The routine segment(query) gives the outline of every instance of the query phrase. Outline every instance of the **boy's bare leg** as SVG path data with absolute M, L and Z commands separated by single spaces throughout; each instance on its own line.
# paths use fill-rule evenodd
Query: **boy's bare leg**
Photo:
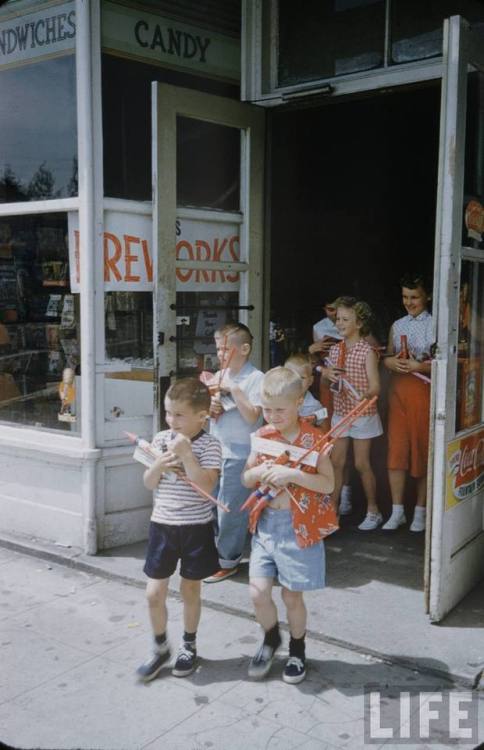
M 192 580 L 181 577 L 180 586 L 180 592 L 184 606 L 183 610 L 184 628 L 186 633 L 196 633 L 199 624 L 201 613 L 201 580 Z
M 297 591 L 291 591 L 282 587 L 281 595 L 286 608 L 290 633 L 292 637 L 298 639 L 303 637 L 306 631 L 307 617 L 307 612 L 304 601 L 303 592 Z
M 371 439 L 354 439 L 353 444 L 355 467 L 360 476 L 367 501 L 367 511 L 373 513 L 378 513 L 379 511 L 376 501 L 376 479 L 370 463 L 370 457 Z
M 334 490 L 332 494 L 332 498 L 335 508 L 339 509 L 339 502 L 341 489 L 343 482 L 343 475 L 349 444 L 349 438 L 339 438 L 336 441 L 330 456 L 334 471 L 335 481 Z
M 259 623 L 266 632 L 273 628 L 278 620 L 278 615 L 276 606 L 272 598 L 273 578 L 251 578 L 249 585 L 251 599 L 254 607 L 256 618 Z
M 156 579 L 148 578 L 146 589 L 146 595 L 148 602 L 150 619 L 154 635 L 160 635 L 165 633 L 167 624 L 168 614 L 166 604 L 168 589 L 169 578 L 161 579 Z
M 250 662 L 248 672 L 250 678 L 261 679 L 269 672 L 274 658 L 274 654 L 281 644 L 281 639 L 279 630 L 277 609 L 272 597 L 273 578 L 262 577 L 250 579 L 250 594 L 254 607 L 257 620 L 264 631 L 264 641 Z
M 138 667 L 137 672 L 138 678 L 146 683 L 157 677 L 163 666 L 170 657 L 170 651 L 169 644 L 166 637 L 167 617 L 166 599 L 167 595 L 169 578 L 163 579 L 156 579 L 148 578 L 146 589 L 146 594 L 154 639 L 154 652 L 150 658 Z

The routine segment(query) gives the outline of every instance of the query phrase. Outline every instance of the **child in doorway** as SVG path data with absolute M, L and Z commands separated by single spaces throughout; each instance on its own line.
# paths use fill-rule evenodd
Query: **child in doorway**
M 251 331 L 243 323 L 229 323 L 215 332 L 215 340 L 221 368 L 220 386 L 220 392 L 212 396 L 210 414 L 212 418 L 211 432 L 222 444 L 222 468 L 218 498 L 229 507 L 231 513 L 218 512 L 218 530 L 216 541 L 219 558 L 219 570 L 205 579 L 205 583 L 217 583 L 237 573 L 247 537 L 247 512 L 239 512 L 249 493 L 241 482 L 241 475 L 250 451 L 250 434 L 262 425 L 260 390 L 263 374 L 249 362 L 252 345 Z
M 297 374 L 301 379 L 303 387 L 303 401 L 299 410 L 299 416 L 308 419 L 316 426 L 320 427 L 325 421 L 327 417 L 327 409 L 313 396 L 309 390 L 313 382 L 313 372 L 311 362 L 309 356 L 303 353 L 298 353 L 290 356 L 283 365 Z
M 324 367 L 322 373 L 333 385 L 334 411 L 332 421 L 333 425 L 349 413 L 362 398 L 371 398 L 380 394 L 380 383 L 377 354 L 364 337 L 369 333 L 372 314 L 368 304 L 353 297 L 340 297 L 335 303 L 337 310 L 336 325 L 343 338 L 342 342 L 331 347 L 328 356 L 328 366 Z M 382 523 L 382 516 L 376 503 L 376 482 L 370 461 L 371 440 L 383 433 L 381 421 L 375 404 L 366 410 L 337 440 L 331 456 L 335 474 L 334 502 L 338 503 L 350 438 L 353 438 L 353 445 L 355 468 L 359 472 L 367 501 L 367 515 L 358 528 L 363 531 L 374 530 Z
M 154 505 L 150 523 L 148 547 L 144 571 L 148 577 L 146 592 L 154 640 L 154 655 L 137 669 L 138 677 L 145 682 L 154 679 L 170 656 L 170 650 L 166 635 L 167 619 L 166 601 L 170 577 L 174 572 L 180 559 L 180 592 L 183 602 L 184 635 L 172 672 L 174 676 L 183 677 L 192 673 L 196 666 L 196 634 L 201 614 L 200 581 L 218 568 L 218 558 L 214 540 L 212 505 L 177 475 L 182 472 L 206 492 L 212 492 L 217 482 L 221 465 L 221 448 L 218 440 L 204 431 L 210 405 L 210 395 L 207 387 L 194 378 L 185 378 L 170 386 L 165 397 L 165 417 L 170 429 L 157 433 L 152 442 L 153 449 L 161 454 L 144 473 L 144 485 L 154 492 Z
M 323 537 L 337 530 L 337 517 L 329 495 L 334 487 L 333 470 L 329 458 L 321 453 L 321 431 L 299 418 L 299 410 L 303 400 L 303 386 L 299 375 L 285 367 L 278 367 L 269 371 L 264 377 L 261 394 L 264 417 L 268 424 L 253 435 L 251 451 L 243 476 L 244 484 L 250 488 L 266 484 L 275 488 L 276 493 L 258 519 L 253 537 L 249 569 L 250 591 L 256 617 L 264 632 L 263 642 L 249 665 L 249 676 L 256 679 L 263 678 L 270 670 L 275 654 L 281 643 L 276 606 L 272 597 L 272 588 L 276 577 L 282 588 L 282 598 L 286 608 L 290 633 L 289 656 L 283 675 L 284 682 L 295 684 L 301 682 L 306 675 L 305 638 L 307 615 L 303 595 L 304 591 L 323 588 L 325 584 L 325 563 Z M 284 465 L 276 462 L 275 458 L 287 451 L 290 461 Z M 297 459 L 305 455 L 305 462 L 298 468 Z
M 429 287 L 421 274 L 406 274 L 401 280 L 403 306 L 408 314 L 394 322 L 390 331 L 388 348 L 391 356 L 384 358 L 385 367 L 392 373 L 389 401 L 388 436 L 388 457 L 387 461 L 390 487 L 392 496 L 392 514 L 383 527 L 384 530 L 395 530 L 406 522 L 403 501 L 407 471 L 417 482 L 417 501 L 410 530 L 414 532 L 424 531 L 426 523 L 426 493 L 429 440 L 430 386 L 429 376 L 431 368 L 430 355 L 433 338 L 432 316 L 427 310 L 430 300 Z
M 317 366 L 319 373 L 321 364 L 327 356 L 332 345 L 343 339 L 336 326 L 336 318 L 337 310 L 334 301 L 325 303 L 323 307 L 326 316 L 313 325 L 313 341 L 308 350 L 311 356 L 313 364 Z M 352 490 L 350 482 L 351 467 L 351 456 L 348 460 L 343 471 L 343 482 L 340 493 L 340 500 L 339 511 L 340 515 L 349 515 L 352 511 Z M 319 400 L 328 413 L 328 419 L 321 425 L 325 431 L 329 430 L 333 413 L 333 400 L 328 381 L 324 377 L 320 377 L 318 390 Z

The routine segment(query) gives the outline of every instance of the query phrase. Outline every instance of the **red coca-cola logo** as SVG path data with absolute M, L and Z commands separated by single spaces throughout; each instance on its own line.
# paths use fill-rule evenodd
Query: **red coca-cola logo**
M 468 483 L 479 476 L 484 466 L 484 438 L 476 436 L 470 437 L 462 441 L 460 453 L 455 472 L 456 481 L 455 486 L 457 487 L 465 482 Z

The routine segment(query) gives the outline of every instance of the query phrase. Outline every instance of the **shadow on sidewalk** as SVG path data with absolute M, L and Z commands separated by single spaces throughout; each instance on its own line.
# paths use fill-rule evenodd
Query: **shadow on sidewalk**
M 366 687 L 378 685 L 387 692 L 394 687 L 397 693 L 401 688 L 410 691 L 424 688 L 433 689 L 440 688 L 444 690 L 451 689 L 456 683 L 448 672 L 446 663 L 432 659 L 413 660 L 413 668 L 408 668 L 397 663 L 371 662 L 367 664 L 349 663 L 344 660 L 308 658 L 308 673 L 306 679 L 298 685 L 290 685 L 288 689 L 295 688 L 303 693 L 311 695 L 323 694 L 327 691 L 336 690 L 348 697 L 361 695 Z M 276 656 L 270 674 L 262 682 L 248 678 L 247 671 L 252 652 L 236 658 L 220 659 L 207 659 L 200 656 L 200 664 L 195 673 L 182 682 L 198 688 L 220 682 L 227 683 L 244 681 L 252 685 L 260 685 L 268 683 L 280 683 L 287 656 Z M 390 658 L 396 662 L 404 660 L 406 656 L 394 654 Z M 157 679 L 172 674 L 168 671 Z M 146 684 L 147 688 L 158 680 Z

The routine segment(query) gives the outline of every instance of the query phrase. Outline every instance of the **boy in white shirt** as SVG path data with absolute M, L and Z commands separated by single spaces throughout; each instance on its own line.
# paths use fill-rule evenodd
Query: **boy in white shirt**
M 216 539 L 220 568 L 215 574 L 204 579 L 206 583 L 218 582 L 237 573 L 247 537 L 248 514 L 239 510 L 251 492 L 242 485 L 241 478 L 250 449 L 250 435 L 262 425 L 262 411 L 259 392 L 264 374 L 249 362 L 252 345 L 252 333 L 243 323 L 230 323 L 215 332 L 215 339 L 221 371 L 213 380 L 220 383 L 220 388 L 212 397 L 210 412 L 212 418 L 211 432 L 222 444 L 222 468 L 218 497 L 232 512 L 218 512 L 218 531 Z

